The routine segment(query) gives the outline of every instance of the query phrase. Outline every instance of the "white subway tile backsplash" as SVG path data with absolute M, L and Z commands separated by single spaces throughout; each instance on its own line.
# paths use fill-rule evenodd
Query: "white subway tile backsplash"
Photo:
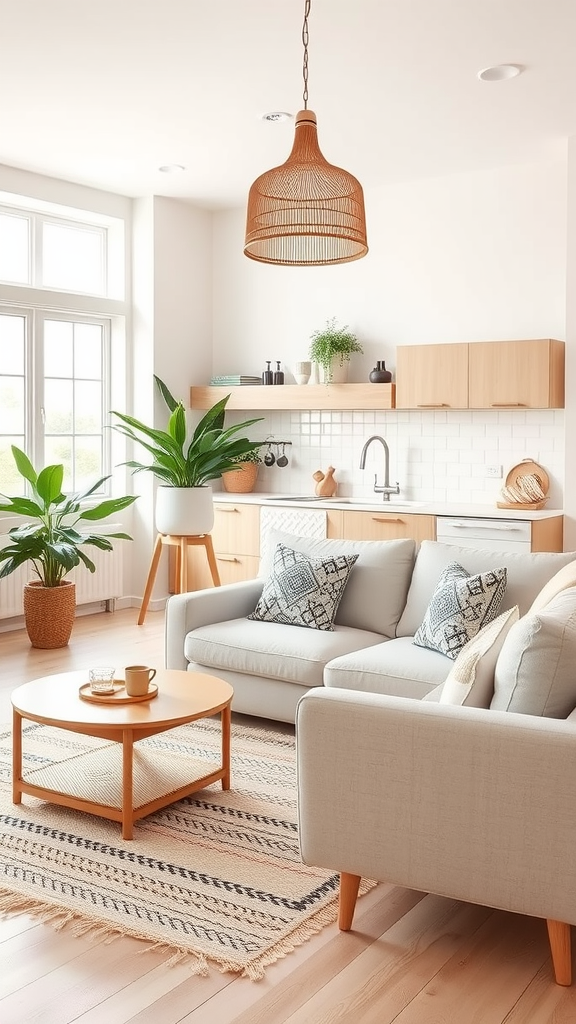
M 385 437 L 390 450 L 390 474 L 392 482 L 399 480 L 402 495 L 413 500 L 494 503 L 504 481 L 485 476 L 487 465 L 502 465 L 504 477 L 513 466 L 525 458 L 534 459 L 545 467 L 551 479 L 550 507 L 561 507 L 564 487 L 564 414 L 562 410 L 501 410 L 421 411 L 395 410 L 339 412 L 305 410 L 264 414 L 264 419 L 253 428 L 255 437 L 270 438 L 293 442 L 287 452 L 291 464 L 284 469 L 261 466 L 257 486 L 260 491 L 313 493 L 313 472 L 334 464 L 341 495 L 372 493 L 375 472 L 382 478 L 384 467 L 383 450 L 376 442 L 369 450 L 365 471 L 359 470 L 360 454 L 365 441 L 373 434 Z M 248 417 L 246 413 L 228 413 L 227 422 L 237 422 Z

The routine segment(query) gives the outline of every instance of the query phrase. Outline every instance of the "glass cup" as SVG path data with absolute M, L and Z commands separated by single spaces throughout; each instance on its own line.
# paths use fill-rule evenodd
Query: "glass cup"
M 89 681 L 92 694 L 108 694 L 114 692 L 114 679 L 115 667 L 103 666 L 89 669 Z

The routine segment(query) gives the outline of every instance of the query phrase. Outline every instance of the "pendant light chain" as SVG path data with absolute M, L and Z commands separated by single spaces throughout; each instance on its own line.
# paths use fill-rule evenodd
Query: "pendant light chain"
M 311 0 L 305 0 L 305 7 L 302 34 L 302 41 L 304 49 L 303 58 L 303 80 L 304 84 L 303 93 L 303 109 L 307 110 L 308 98 L 308 45 L 309 41 L 308 22 L 308 17 L 310 12 Z

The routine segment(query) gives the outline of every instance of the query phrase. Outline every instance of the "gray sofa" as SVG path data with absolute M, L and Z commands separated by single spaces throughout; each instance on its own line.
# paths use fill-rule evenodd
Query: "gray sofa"
M 444 654 L 413 644 L 414 635 L 423 620 L 442 570 L 455 561 L 471 574 L 507 567 L 507 585 L 500 611 L 518 607 L 522 617 L 546 582 L 576 557 L 574 553 L 497 553 L 426 541 L 417 549 L 413 540 L 370 541 L 310 540 L 278 532 L 271 534 L 258 579 L 171 597 L 166 612 L 166 667 L 216 674 L 234 686 L 233 711 L 294 723 L 298 701 L 308 690 L 324 686 L 404 697 L 433 699 L 455 662 Z M 261 595 L 276 544 L 282 543 L 315 559 L 341 553 L 358 555 L 337 612 L 333 631 L 249 620 Z

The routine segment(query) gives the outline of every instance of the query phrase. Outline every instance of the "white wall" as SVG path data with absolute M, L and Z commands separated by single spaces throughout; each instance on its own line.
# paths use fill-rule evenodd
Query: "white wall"
M 306 356 L 311 332 L 331 316 L 352 327 L 364 347 L 364 356 L 353 356 L 350 380 L 366 380 L 377 359 L 385 359 L 388 368 L 394 370 L 396 346 L 404 344 L 549 337 L 566 339 L 566 160 L 554 161 L 384 187 L 366 193 L 370 253 L 365 259 L 335 268 L 285 268 L 260 265 L 243 257 L 244 209 L 214 214 L 214 372 L 261 372 L 265 359 L 280 359 L 288 366 Z M 564 485 L 564 412 L 352 413 L 310 413 L 268 415 L 255 436 L 272 436 L 293 441 L 289 469 L 260 470 L 258 490 L 311 491 L 311 472 L 330 463 L 338 467 L 342 493 L 366 491 L 366 475 L 357 471 L 362 442 L 373 432 L 384 433 L 391 445 L 391 469 L 407 497 L 431 500 L 494 502 L 498 488 L 485 475 L 485 464 L 504 465 L 504 472 L 526 456 L 543 463 L 551 475 L 551 505 L 562 506 Z

